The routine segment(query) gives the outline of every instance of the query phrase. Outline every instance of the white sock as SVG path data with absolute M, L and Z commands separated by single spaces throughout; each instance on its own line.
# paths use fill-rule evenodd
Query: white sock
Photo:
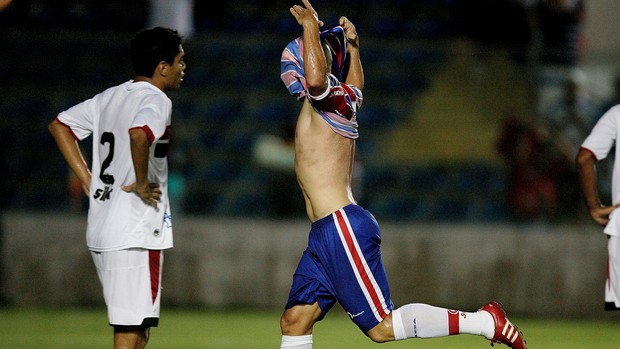
M 282 338 L 280 348 L 309 349 L 313 348 L 312 347 L 312 335 L 294 336 L 289 336 L 283 335 Z
M 463 313 L 465 315 L 464 319 L 462 316 L 460 323 L 460 333 L 464 333 L 477 335 L 481 335 L 485 337 L 491 339 L 494 335 L 495 327 L 493 318 L 491 314 L 486 311 L 479 311 L 475 312 L 471 312 Z
M 493 317 L 489 312 L 480 310 L 482 311 L 475 312 L 481 317 L 480 321 L 482 322 L 481 325 L 480 335 L 482 335 L 486 338 L 488 339 L 492 339 L 494 335 L 495 331 L 495 323 Z
M 464 333 L 478 335 L 482 335 L 488 338 L 493 336 L 494 330 L 494 325 L 492 317 L 488 312 L 481 311 L 477 312 L 464 312 L 446 309 L 425 304 L 416 303 L 405 305 L 397 309 L 392 312 L 392 319 L 395 339 L 400 340 L 411 338 L 435 338 Z

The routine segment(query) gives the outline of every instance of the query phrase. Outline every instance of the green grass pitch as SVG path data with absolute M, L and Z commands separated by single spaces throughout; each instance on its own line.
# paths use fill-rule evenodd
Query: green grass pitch
M 258 349 L 279 348 L 280 336 L 278 323 L 280 313 L 276 311 L 266 311 L 163 309 L 159 327 L 152 329 L 149 349 L 167 348 L 202 349 Z M 55 349 L 78 348 L 83 349 L 112 348 L 112 330 L 107 324 L 105 310 L 98 308 L 38 309 L 0 308 L 0 348 Z M 510 318 L 524 333 L 529 349 L 592 349 L 620 349 L 620 322 L 609 321 L 521 318 Z M 382 348 L 469 349 L 490 348 L 489 342 L 478 336 L 463 335 L 433 339 L 414 339 L 383 344 L 375 344 L 362 334 L 341 310 L 335 308 L 326 318 L 314 327 L 314 348 L 347 349 Z M 499 349 L 508 347 L 495 345 Z

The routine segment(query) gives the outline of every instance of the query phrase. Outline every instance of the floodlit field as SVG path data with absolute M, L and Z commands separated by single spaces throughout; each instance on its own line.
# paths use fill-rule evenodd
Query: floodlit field
M 239 311 L 169 309 L 163 311 L 159 327 L 152 330 L 149 349 L 166 348 L 244 349 L 255 348 L 279 348 L 280 336 L 278 322 L 280 313 L 276 311 L 263 311 L 247 312 Z M 99 308 L 55 309 L 25 309 L 0 308 L 0 348 L 50 349 L 59 348 L 66 349 L 111 348 L 111 329 L 107 324 L 105 311 Z M 578 348 L 613 349 L 620 348 L 620 322 L 583 320 L 512 318 L 524 333 L 530 349 Z M 375 344 L 361 334 L 342 312 L 336 309 L 315 327 L 314 348 L 345 349 L 383 348 L 469 349 L 490 348 L 489 343 L 480 337 L 465 335 L 436 339 L 416 339 L 384 344 Z M 496 345 L 498 349 L 507 347 Z

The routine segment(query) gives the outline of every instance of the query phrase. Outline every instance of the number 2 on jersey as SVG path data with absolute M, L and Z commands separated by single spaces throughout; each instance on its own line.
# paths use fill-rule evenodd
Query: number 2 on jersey
M 99 177 L 102 181 L 104 183 L 109 185 L 113 184 L 115 180 L 113 176 L 105 173 L 106 169 L 110 166 L 114 156 L 114 147 L 115 141 L 114 134 L 110 132 L 104 132 L 101 137 L 100 142 L 101 145 L 104 145 L 105 143 L 109 143 L 109 153 L 105 159 L 102 163 Z

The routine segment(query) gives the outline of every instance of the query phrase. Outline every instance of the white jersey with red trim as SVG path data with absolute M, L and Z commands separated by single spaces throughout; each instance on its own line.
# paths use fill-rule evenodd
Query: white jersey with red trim
M 172 225 L 168 193 L 168 172 L 167 155 L 170 133 L 172 103 L 165 93 L 148 82 L 135 82 L 131 80 L 120 85 L 112 87 L 93 97 L 59 114 L 57 119 L 70 128 L 76 139 L 82 140 L 92 134 L 92 161 L 91 165 L 92 177 L 90 189 L 87 237 L 87 247 L 93 251 L 112 251 L 136 247 L 148 249 L 162 249 L 171 248 L 173 244 Z M 130 148 L 129 132 L 130 128 L 142 128 L 146 131 L 151 142 L 148 171 L 148 179 L 150 183 L 159 183 L 162 193 L 157 209 L 147 205 L 137 194 L 124 192 L 121 187 L 136 182 L 135 173 Z
M 581 147 L 590 150 L 595 156 L 597 160 L 603 160 L 608 156 L 612 148 L 616 148 L 613 168 L 612 181 L 612 201 L 614 205 L 620 203 L 620 150 L 619 138 L 620 130 L 620 105 L 616 105 L 610 109 L 601 117 L 583 142 Z M 609 216 L 610 220 L 603 231 L 609 235 L 620 236 L 620 210 L 613 210 Z

